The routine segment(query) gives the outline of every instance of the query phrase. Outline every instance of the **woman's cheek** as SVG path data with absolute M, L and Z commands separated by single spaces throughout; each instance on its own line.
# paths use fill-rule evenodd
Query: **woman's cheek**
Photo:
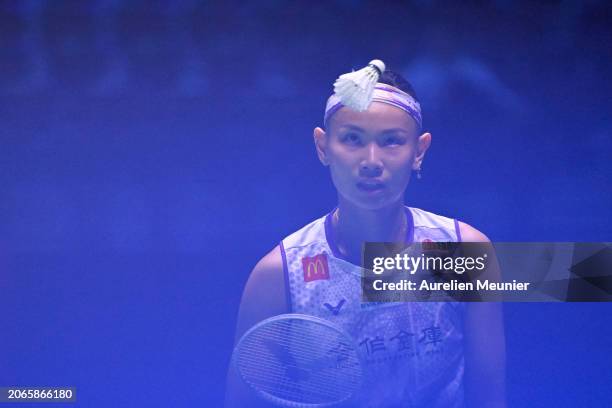
M 347 173 L 345 169 L 341 166 L 336 163 L 330 163 L 330 173 L 333 183 L 337 190 L 343 190 L 345 185 L 347 184 Z
M 395 163 L 390 170 L 393 174 L 393 178 L 397 180 L 400 183 L 407 183 L 410 178 L 411 171 L 412 167 L 412 160 L 406 159 L 407 160 L 402 160 Z

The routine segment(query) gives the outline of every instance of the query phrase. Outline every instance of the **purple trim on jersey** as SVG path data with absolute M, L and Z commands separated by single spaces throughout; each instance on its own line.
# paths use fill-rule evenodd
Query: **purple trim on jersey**
M 350 262 L 347 258 L 342 255 L 338 247 L 333 233 L 332 222 L 332 214 L 337 210 L 337 206 L 331 212 L 326 215 L 324 222 L 324 227 L 326 239 L 327 243 L 331 250 L 334 257 Z M 408 227 L 406 233 L 405 242 L 411 244 L 414 240 L 414 222 L 413 218 L 412 213 L 408 207 L 405 207 L 405 211 L 407 219 L 407 223 Z
M 289 275 L 286 254 L 284 247 L 283 241 L 281 240 L 279 245 L 281 253 L 282 260 L 283 266 L 283 272 L 285 284 L 285 288 L 286 300 L 288 309 L 288 313 L 292 313 L 293 308 L 292 307 L 291 294 L 289 280 Z
M 335 238 L 333 234 L 332 223 L 332 214 L 336 211 L 337 207 L 336 206 L 325 218 L 324 225 L 326 240 L 331 250 L 334 257 L 348 261 L 340 252 L 337 246 Z
M 406 210 L 407 222 L 408 227 L 406 233 L 406 243 L 412 244 L 414 241 L 414 222 L 412 213 L 410 209 L 406 205 L 405 210 Z
M 454 219 L 454 223 L 457 237 L 457 242 L 462 242 L 462 239 L 460 231 L 460 227 L 457 219 Z

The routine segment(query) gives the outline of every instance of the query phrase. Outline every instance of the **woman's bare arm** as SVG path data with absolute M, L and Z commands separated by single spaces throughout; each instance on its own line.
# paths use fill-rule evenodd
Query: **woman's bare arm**
M 279 245 L 259 261 L 251 273 L 244 290 L 239 311 L 236 331 L 235 342 L 250 328 L 266 318 L 281 314 L 288 313 L 290 309 L 286 300 L 284 276 L 282 259 Z M 234 407 L 251 407 L 266 406 L 240 378 L 234 367 L 230 364 L 227 376 L 225 405 L 227 408 Z

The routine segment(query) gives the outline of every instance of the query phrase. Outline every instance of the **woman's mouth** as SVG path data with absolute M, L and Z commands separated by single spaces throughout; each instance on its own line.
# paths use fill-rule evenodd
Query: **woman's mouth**
M 362 181 L 357 183 L 357 188 L 362 191 L 370 193 L 375 193 L 383 190 L 384 188 L 384 184 L 380 182 L 368 181 Z

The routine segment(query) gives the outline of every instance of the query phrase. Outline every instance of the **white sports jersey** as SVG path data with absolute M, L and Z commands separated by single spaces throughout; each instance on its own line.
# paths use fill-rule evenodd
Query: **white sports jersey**
M 312 222 L 283 240 L 280 244 L 291 312 L 318 316 L 337 324 L 353 337 L 366 363 L 364 392 L 359 396 L 360 406 L 369 407 L 423 406 L 432 407 L 459 407 L 464 405 L 463 388 L 464 357 L 463 352 L 463 303 L 453 302 L 361 303 L 361 268 L 345 260 L 339 252 L 331 233 L 331 216 L 333 212 Z M 407 242 L 420 242 L 427 240 L 442 242 L 457 242 L 461 241 L 457 221 L 418 209 L 406 207 L 408 222 Z

